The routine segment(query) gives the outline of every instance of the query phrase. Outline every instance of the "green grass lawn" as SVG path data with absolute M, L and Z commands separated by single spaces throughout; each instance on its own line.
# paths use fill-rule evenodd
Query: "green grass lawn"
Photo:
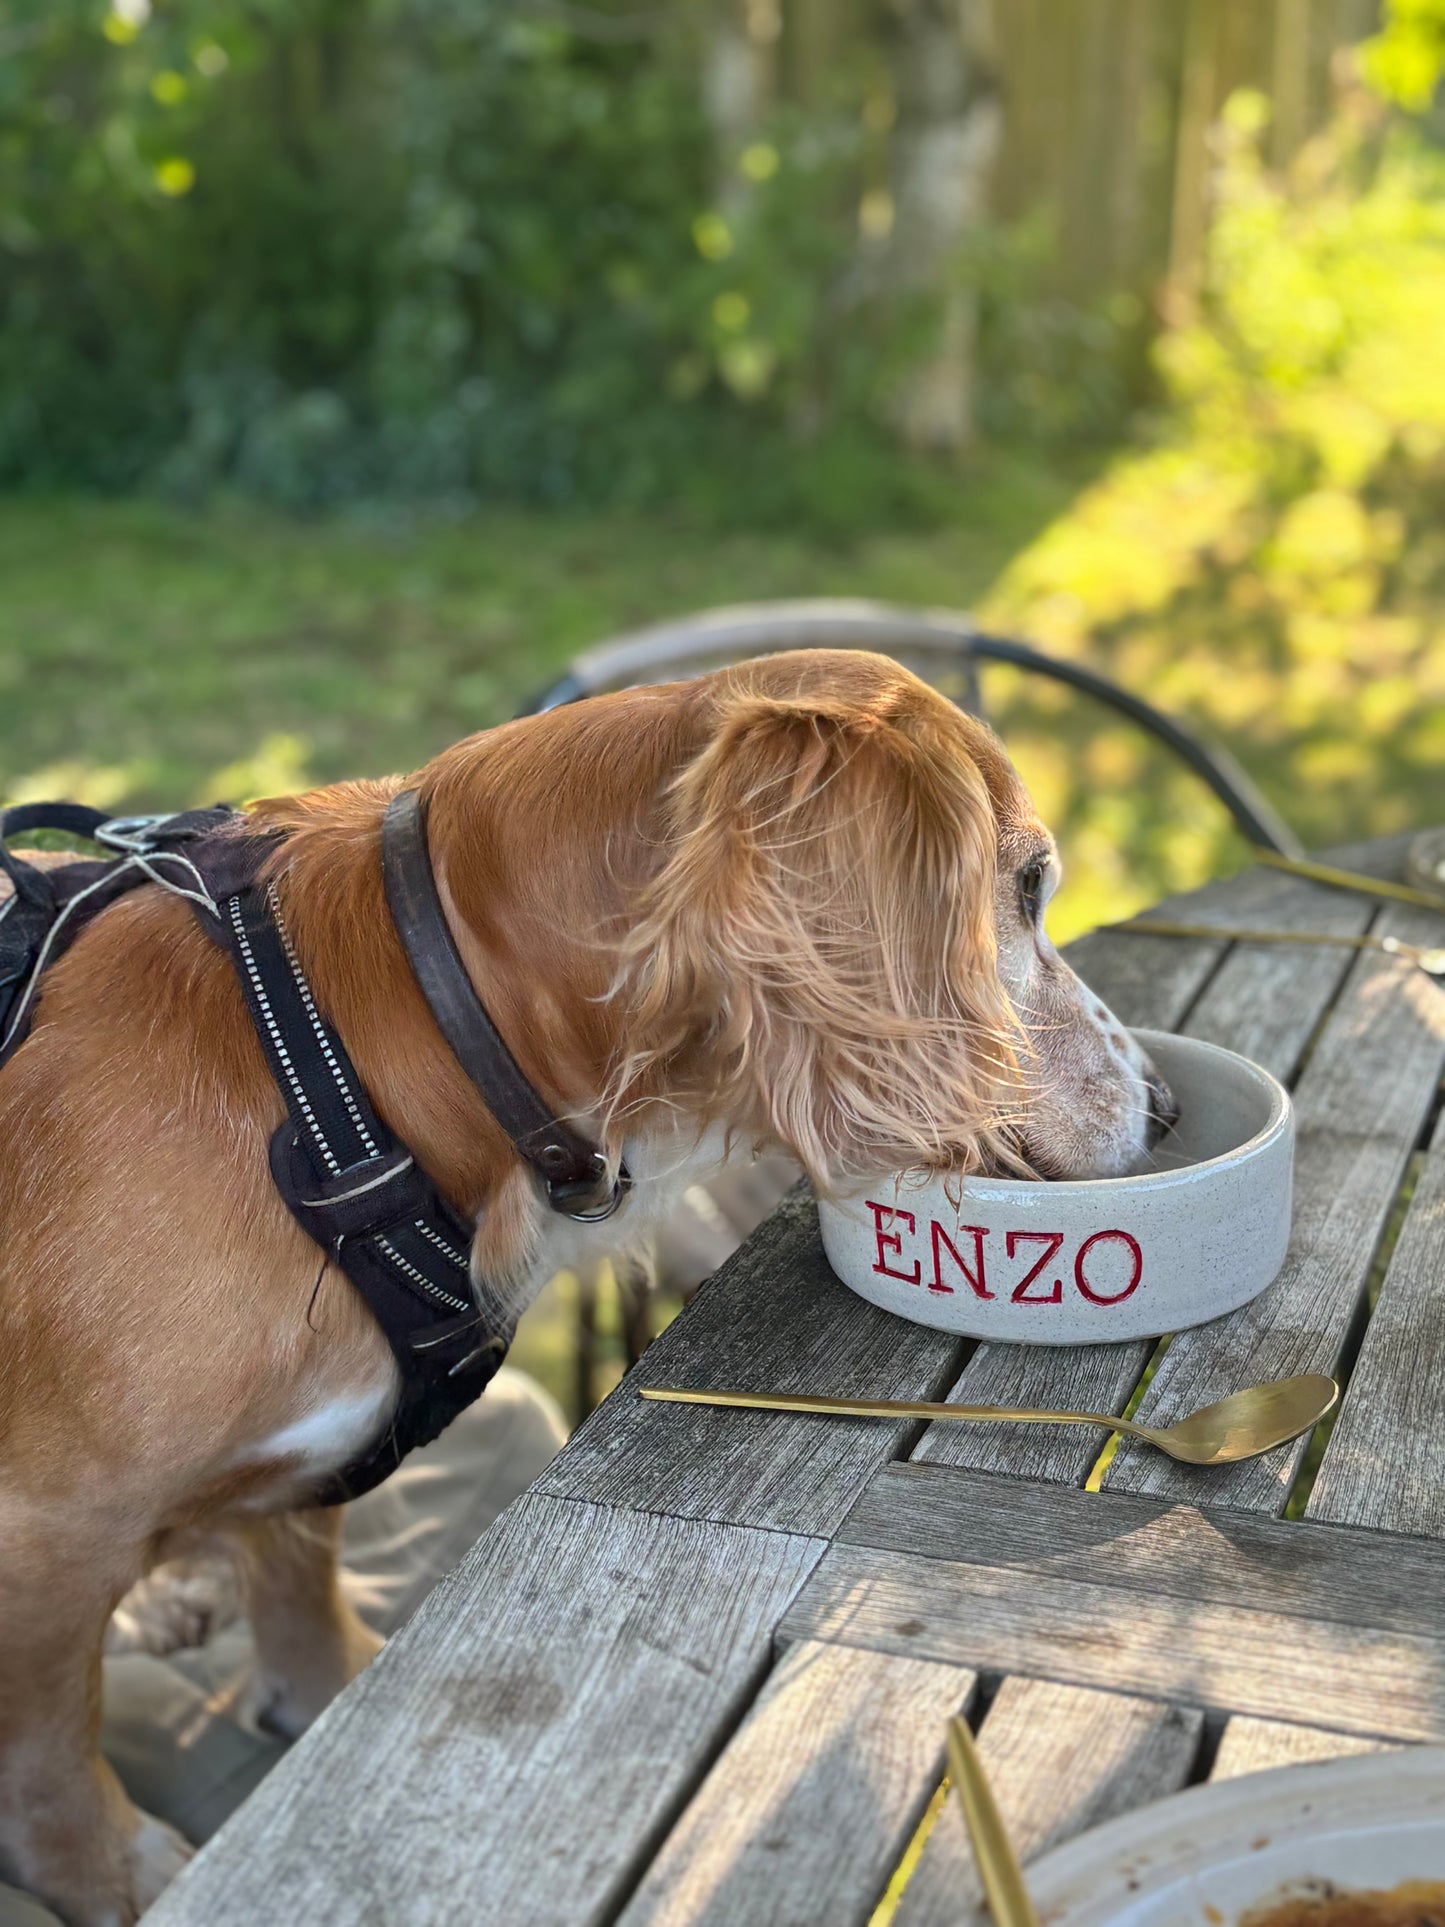
M 847 551 L 787 534 L 708 531 L 613 514 L 579 517 L 495 513 L 453 523 L 380 519 L 296 524 L 242 508 L 193 515 L 144 502 L 0 501 L 0 794 L 28 796 L 58 786 L 107 804 L 172 803 L 413 766 L 456 737 L 507 717 L 581 649 L 618 630 L 709 605 L 770 596 L 861 593 L 966 606 L 980 596 L 1019 547 L 1069 505 L 1071 486 L 1045 468 L 1015 467 L 973 493 L 958 525 L 920 536 L 884 536 Z
M 1282 568 L 1278 541 L 1263 564 L 1234 554 L 1230 478 L 1127 456 L 1098 481 L 1045 462 L 994 463 L 961 484 L 947 525 L 836 544 L 788 531 L 720 531 L 662 519 L 499 513 L 458 521 L 291 522 L 240 508 L 194 514 L 145 502 L 0 501 L 0 794 L 11 800 L 60 793 L 120 809 L 239 797 L 414 766 L 448 741 L 507 716 L 581 648 L 623 628 L 731 600 L 848 593 L 974 611 L 1015 633 L 1093 662 L 1230 745 L 1278 807 L 1315 843 L 1425 822 L 1440 814 L 1438 771 L 1445 754 L 1445 573 L 1428 567 L 1407 611 L 1372 590 L 1357 556 L 1310 553 L 1293 576 Z M 1236 865 L 1245 855 L 1213 800 L 1142 738 L 1065 691 L 992 671 L 984 694 L 1045 814 L 1059 831 L 1071 880 L 1054 911 L 1060 937 Z
M 1262 530 L 1226 472 L 1145 451 L 1092 474 L 1025 458 L 982 464 L 960 483 L 949 521 L 842 543 L 787 530 L 716 530 L 665 518 L 490 513 L 455 522 L 382 519 L 303 524 L 236 507 L 196 513 L 145 502 L 0 500 L 0 798 L 70 797 L 117 809 L 231 799 L 414 766 L 454 738 L 508 716 L 582 648 L 628 626 L 721 603 L 788 595 L 849 594 L 976 611 L 995 624 L 1102 667 L 1231 746 L 1277 806 L 1316 844 L 1440 819 L 1445 752 L 1445 567 L 1441 541 L 1416 545 L 1406 577 L 1377 563 L 1357 527 L 1330 502 L 1307 496 Z M 1235 866 L 1247 855 L 1212 798 L 1136 734 L 1062 691 L 994 672 L 984 696 L 1062 844 L 1069 880 L 1052 916 L 1060 939 Z M 527 1320 L 518 1356 L 569 1402 L 566 1287 Z

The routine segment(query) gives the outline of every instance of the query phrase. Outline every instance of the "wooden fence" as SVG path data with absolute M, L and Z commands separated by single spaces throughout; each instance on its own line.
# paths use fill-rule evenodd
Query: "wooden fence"
M 994 0 L 993 29 L 1005 111 L 993 182 L 995 210 L 1013 217 L 1045 204 L 1058 217 L 1058 273 L 1071 292 L 1192 280 L 1207 226 L 1211 127 L 1228 95 L 1242 86 L 1261 90 L 1271 100 L 1270 157 L 1285 164 L 1329 113 L 1334 59 L 1377 29 L 1378 0 Z

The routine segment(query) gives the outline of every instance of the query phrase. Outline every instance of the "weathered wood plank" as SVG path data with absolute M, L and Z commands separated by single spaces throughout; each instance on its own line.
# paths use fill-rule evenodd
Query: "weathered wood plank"
M 1236 943 L 1191 1009 L 1184 1028 L 1187 1034 L 1241 1053 L 1292 1085 L 1317 1025 L 1343 987 L 1355 954 L 1345 948 Z M 1259 868 L 1237 879 L 1230 914 L 1242 925 L 1346 935 L 1358 935 L 1368 930 L 1378 906 L 1371 900 Z
M 823 1254 L 812 1197 L 801 1186 L 710 1281 L 552 1462 L 538 1489 L 555 1494 L 683 1516 L 829 1535 L 872 1472 L 902 1448 L 906 1425 L 651 1403 L 638 1398 L 636 1387 L 644 1383 L 828 1391 L 914 1399 L 939 1397 L 956 1372 L 963 1347 L 956 1337 L 904 1322 L 858 1298 L 834 1277 Z
M 1238 1312 L 1175 1337 L 1140 1405 L 1140 1421 L 1166 1423 L 1247 1383 L 1302 1372 L 1330 1372 L 1342 1353 L 1391 1204 L 1445 1066 L 1445 998 L 1432 980 L 1393 959 L 1366 952 L 1357 959 L 1296 1091 L 1297 1135 L 1294 1231 L 1283 1271 L 1267 1292 Z M 1180 1465 L 1126 1440 L 1104 1478 L 1106 1488 L 1206 1499 L 1210 1504 L 1280 1511 L 1308 1441 L 1302 1440 L 1260 1459 L 1212 1471 Z M 1391 908 L 1375 927 L 1413 942 L 1434 941 L 1441 920 L 1430 912 Z
M 780 1639 L 819 1639 L 1006 1673 L 1021 1673 L 1275 1720 L 1297 1719 L 1304 1709 L 1313 1723 L 1353 1733 L 1420 1741 L 1445 1738 L 1445 1640 L 1294 1614 L 1076 1580 L 1049 1573 L 970 1564 L 839 1544 L 828 1552 L 782 1621 Z
M 1027 1862 L 1077 1834 L 1177 1789 L 1185 1782 L 1198 1747 L 1203 1721 L 1197 1710 L 1033 1679 L 1011 1678 L 1003 1683 L 978 1735 L 979 1748 L 1004 1820 L 1020 1857 Z M 895 1927 L 951 1927 L 982 1918 L 983 1894 L 963 1817 L 952 1795 L 938 1816 L 895 1915 Z
M 1445 1122 L 1443 1118 L 1423 1167 L 1350 1380 L 1347 1395 L 1306 1508 L 1307 1517 L 1445 1538 L 1445 1251 Z
M 838 1533 L 836 1543 L 1076 1581 L 1208 1604 L 1271 1611 L 1445 1639 L 1445 1543 L 1349 1526 L 1307 1526 L 1250 1513 L 1199 1510 L 1188 1504 L 1117 1494 L 1088 1495 L 1050 1482 L 1035 1483 L 915 1463 L 887 1466 L 860 1498 Z
M 1313 1727 L 1241 1717 L 1227 1721 L 1209 1778 L 1214 1781 L 1291 1765 L 1389 1749 L 1392 1743 Z
M 1218 946 L 1205 940 L 1099 934 L 1069 948 L 1069 959 L 1128 1023 L 1198 1035 L 1251 1056 L 1288 1081 L 1307 1042 L 1350 966 L 1350 952 L 1328 950 L 1271 952 L 1267 946 Z M 979 1346 L 949 1394 L 952 1401 L 1122 1412 L 1154 1348 L 1151 1340 L 1125 1344 L 1056 1349 L 986 1344 Z M 1260 868 L 1159 906 L 1156 914 L 1196 920 L 1350 932 L 1366 928 L 1374 907 L 1365 899 Z M 914 1457 L 1080 1485 L 1097 1459 L 1104 1440 L 1099 1434 L 1037 1431 L 1005 1433 L 940 1424 L 925 1431 Z
M 1227 940 L 1179 939 L 1123 935 L 1105 930 L 1091 933 L 1066 946 L 1063 956 L 1122 1020 L 1131 1026 L 1175 1030 L 1228 950 Z M 1232 892 L 1229 882 L 1168 899 L 1151 908 L 1150 914 L 1193 921 L 1229 923 Z
M 290 1920 L 342 1927 L 439 1927 L 465 1914 L 574 1927 L 610 1917 L 747 1703 L 768 1666 L 772 1629 L 822 1549 L 814 1539 L 621 1512 L 529 1495 L 504 1515 L 360 1679 L 335 1702 L 160 1901 L 150 1918 L 156 1927 L 243 1927 Z
M 950 1402 L 1120 1413 L 1125 1408 L 1155 1347 L 1151 1340 L 1121 1344 L 1052 1348 L 983 1343 L 950 1389 L 941 1395 Z M 915 1450 L 914 1458 L 960 1468 L 1009 1473 L 1023 1480 L 1052 1479 L 1073 1487 L 1083 1484 L 1107 1440 L 1101 1431 L 1056 1431 L 1040 1427 L 966 1427 L 948 1422 L 929 1425 Z
M 728 1927 L 809 1927 L 817 1921 L 866 1924 L 940 1777 L 946 1719 L 969 1705 L 977 1679 L 965 1668 L 804 1642 L 788 1651 L 745 1721 L 691 1802 L 621 1918 L 624 1927 L 681 1927 L 681 1923 L 726 1923 Z

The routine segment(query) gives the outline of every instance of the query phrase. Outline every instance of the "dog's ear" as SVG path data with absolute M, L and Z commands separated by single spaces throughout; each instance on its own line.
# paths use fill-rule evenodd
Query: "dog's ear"
M 1016 1020 L 997 976 L 995 922 L 996 825 L 988 792 L 950 711 L 903 686 L 867 702 L 724 692 L 710 739 L 670 786 L 662 864 L 644 891 L 639 914 L 626 936 L 619 992 L 628 1003 L 630 1052 L 613 1092 L 619 1101 L 665 1095 L 693 1112 L 788 1146 L 824 1190 L 851 1174 L 909 1167 L 967 1170 L 1000 1153 L 1008 1113 L 1016 1100 Z

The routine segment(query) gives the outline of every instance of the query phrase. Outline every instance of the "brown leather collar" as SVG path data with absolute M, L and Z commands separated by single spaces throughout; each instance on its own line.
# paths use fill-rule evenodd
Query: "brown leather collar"
M 416 791 L 402 791 L 389 802 L 382 827 L 382 863 L 387 902 L 412 970 L 447 1045 L 520 1155 L 541 1177 L 552 1209 L 586 1223 L 612 1216 L 630 1182 L 624 1166 L 612 1180 L 602 1151 L 552 1114 L 525 1076 L 474 989 L 448 928 L 428 854 L 424 803 Z

